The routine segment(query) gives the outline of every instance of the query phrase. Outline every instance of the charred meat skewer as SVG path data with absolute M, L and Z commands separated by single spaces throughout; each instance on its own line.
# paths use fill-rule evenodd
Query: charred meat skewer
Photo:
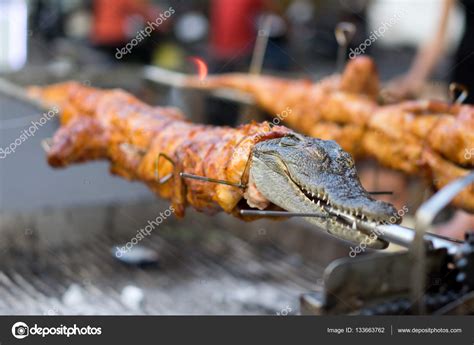
M 272 127 L 267 123 L 253 123 L 234 128 L 199 125 L 189 122 L 174 108 L 152 107 L 143 103 L 131 95 L 121 90 L 101 90 L 82 86 L 76 83 L 65 83 L 42 88 L 35 87 L 30 89 L 30 93 L 48 105 L 54 104 L 64 110 L 61 120 L 61 126 L 52 140 L 48 154 L 48 163 L 55 167 L 64 167 L 70 164 L 95 159 L 108 159 L 111 163 L 111 172 L 130 180 L 142 180 L 159 196 L 170 200 L 177 216 L 183 216 L 187 205 L 206 212 L 224 211 L 239 216 L 242 207 L 250 207 L 262 210 L 281 209 L 296 212 L 320 213 L 322 217 L 305 218 L 310 222 L 342 239 L 357 243 L 368 240 L 368 234 L 358 229 L 355 220 L 352 224 L 343 215 L 369 225 L 387 223 L 396 212 L 393 206 L 384 202 L 374 200 L 362 187 L 357 175 L 352 157 L 341 149 L 335 142 L 306 137 L 281 126 Z M 211 183 L 181 177 L 182 172 L 230 182 L 230 184 Z M 369 240 L 372 248 L 383 248 L 388 244 L 381 239 Z M 170 179 L 162 179 L 172 174 Z

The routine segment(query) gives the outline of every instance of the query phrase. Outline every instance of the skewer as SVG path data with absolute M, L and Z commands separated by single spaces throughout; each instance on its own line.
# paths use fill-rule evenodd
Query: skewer
M 180 176 L 184 178 L 186 178 L 198 180 L 212 183 L 216 183 L 228 185 L 244 189 L 246 186 L 241 183 L 235 183 L 228 181 L 217 179 L 201 176 L 196 175 L 183 172 L 180 172 Z
M 254 49 L 253 52 L 249 70 L 249 73 L 253 75 L 257 75 L 261 74 L 262 69 L 264 60 L 265 53 L 268 43 L 269 36 L 271 28 L 272 20 L 272 16 L 266 16 L 264 20 L 263 24 L 261 28 L 259 28 Z M 259 114 L 255 107 L 255 104 L 248 104 L 240 109 L 241 114 L 238 119 L 237 123 L 247 123 L 258 118 Z
M 377 226 L 377 230 L 384 234 L 379 236 L 385 240 L 392 243 L 397 244 L 401 246 L 406 248 L 410 248 L 414 241 L 415 236 L 415 232 L 413 229 L 405 227 L 398 225 L 380 225 L 382 226 Z M 463 242 L 458 240 L 449 238 L 432 233 L 428 232 L 423 236 L 424 242 L 431 242 L 431 243 L 435 249 L 440 248 L 446 248 L 450 254 L 454 254 L 459 248 L 459 247 Z
M 349 44 L 352 40 L 356 31 L 356 28 L 354 24 L 349 22 L 341 22 L 336 25 L 335 31 L 335 35 L 338 46 L 337 58 L 336 69 L 338 73 L 342 72 L 343 68 L 345 64 L 347 49 Z
M 368 226 L 363 223 L 358 221 L 353 217 L 341 213 L 339 216 L 349 223 L 356 222 L 358 229 L 367 231 L 369 233 L 376 233 L 378 237 L 390 243 L 396 244 L 409 249 L 415 239 L 415 232 L 413 229 L 394 224 L 381 224 L 373 226 Z M 258 216 L 281 217 L 309 217 L 328 218 L 328 215 L 321 214 L 316 212 L 310 213 L 297 212 L 277 211 L 253 210 L 241 210 L 239 214 L 246 216 Z M 431 242 L 434 248 L 447 248 L 449 253 L 455 253 L 463 242 L 453 239 L 448 238 L 431 233 L 426 233 L 424 236 L 424 241 Z
M 468 95 L 468 91 L 467 87 L 463 85 L 458 83 L 453 82 L 449 84 L 449 94 L 451 102 L 455 104 L 461 104 L 464 102 Z M 455 97 L 457 92 L 460 92 L 459 96 Z
M 187 77 L 186 74 L 165 69 L 155 66 L 145 66 L 143 71 L 145 78 L 159 84 L 162 84 L 179 88 L 185 87 L 185 81 Z
M 299 212 L 277 211 L 255 210 L 240 210 L 240 214 L 246 216 L 244 215 L 251 216 L 259 216 L 282 217 L 311 217 L 328 218 L 328 216 L 324 214 L 322 214 L 315 212 L 307 213 Z
M 17 85 L 3 78 L 0 78 L 0 94 L 2 94 L 24 103 L 28 104 L 36 108 L 41 112 L 48 112 L 52 109 L 47 107 L 38 100 L 34 98 L 29 96 L 24 88 Z M 17 117 L 12 119 L 5 119 L 1 118 L 0 129 L 6 130 L 24 127 L 31 125 L 31 122 L 35 120 L 40 116 L 39 112 L 34 111 L 34 115 Z M 42 143 L 41 145 L 46 145 Z
M 205 86 L 187 84 L 185 81 L 188 77 L 186 74 L 168 70 L 155 66 L 145 66 L 143 72 L 144 78 L 156 84 L 164 85 L 179 88 L 198 89 L 205 88 Z M 219 99 L 226 100 L 249 105 L 254 105 L 255 103 L 254 97 L 247 93 L 226 88 L 222 88 L 215 90 L 209 90 L 209 94 L 214 97 Z
M 371 191 L 367 193 L 370 193 L 368 194 L 375 195 L 392 195 L 395 193 L 392 191 Z
M 28 96 L 24 88 L 18 86 L 3 78 L 0 78 L 0 92 L 6 95 L 19 100 L 30 104 L 44 111 L 49 110 L 39 101 Z
M 272 18 L 271 16 L 266 16 L 263 25 L 261 29 L 259 29 L 254 49 L 251 61 L 249 70 L 250 74 L 260 74 L 263 66 L 264 57 L 268 42 L 270 30 L 271 30 Z

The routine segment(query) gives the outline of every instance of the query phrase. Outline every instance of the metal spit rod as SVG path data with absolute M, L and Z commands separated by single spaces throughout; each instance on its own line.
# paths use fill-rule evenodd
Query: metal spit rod
M 415 238 L 415 230 L 413 229 L 394 224 L 371 226 L 362 226 L 362 223 L 358 223 L 359 228 L 366 229 L 367 233 L 375 233 L 379 237 L 387 241 L 407 248 L 411 247 Z M 316 212 L 308 213 L 281 211 L 240 210 L 240 213 L 245 216 L 260 216 L 283 217 L 327 217 L 327 215 L 318 213 Z M 452 239 L 431 233 L 425 233 L 424 238 L 425 242 L 431 242 L 433 248 L 447 248 L 449 253 L 454 254 L 463 242 L 458 240 Z M 355 219 L 349 216 L 341 214 L 339 216 L 352 223 Z
M 405 227 L 398 225 L 379 225 L 374 229 L 379 233 L 380 233 L 379 237 L 387 241 L 407 248 L 411 247 L 415 238 L 415 230 Z M 456 240 L 437 235 L 432 233 L 424 233 L 424 241 L 431 242 L 434 248 L 447 248 L 449 253 L 454 254 L 458 249 L 458 247 L 464 242 Z
M 406 248 L 410 248 L 414 243 L 416 231 L 413 229 L 394 224 L 367 225 L 367 223 L 357 221 L 354 217 L 340 213 L 339 217 L 341 217 L 350 223 L 355 221 L 359 229 L 363 231 L 365 230 L 368 234 L 373 233 L 378 237 L 387 241 L 388 242 L 397 244 Z M 450 253 L 454 253 L 462 242 L 427 232 L 424 235 L 424 241 L 431 242 L 434 248 L 447 248 Z
M 3 78 L 0 78 L 0 93 L 19 100 L 32 105 L 42 110 L 50 110 L 39 101 L 31 97 L 29 97 L 24 88 L 21 87 Z

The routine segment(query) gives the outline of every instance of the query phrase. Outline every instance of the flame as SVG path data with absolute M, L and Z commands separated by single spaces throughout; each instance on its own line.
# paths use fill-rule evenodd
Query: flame
M 204 60 L 198 57 L 193 56 L 188 59 L 192 62 L 193 62 L 197 70 L 199 77 L 200 80 L 202 81 L 207 77 L 208 73 L 208 67 Z

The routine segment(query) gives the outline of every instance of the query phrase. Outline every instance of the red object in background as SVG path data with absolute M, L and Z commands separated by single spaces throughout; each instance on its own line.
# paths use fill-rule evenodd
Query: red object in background
M 264 5 L 263 0 L 213 0 L 211 4 L 211 45 L 214 56 L 219 59 L 225 59 L 239 57 L 248 55 L 252 50 L 256 35 L 255 23 L 256 15 L 263 10 Z
M 141 15 L 146 20 L 153 20 L 153 8 L 149 5 L 148 1 L 142 0 L 94 0 L 94 14 L 92 35 L 91 39 L 93 43 L 100 45 L 109 45 L 120 44 L 127 41 L 129 39 L 126 28 L 128 18 L 132 15 Z

